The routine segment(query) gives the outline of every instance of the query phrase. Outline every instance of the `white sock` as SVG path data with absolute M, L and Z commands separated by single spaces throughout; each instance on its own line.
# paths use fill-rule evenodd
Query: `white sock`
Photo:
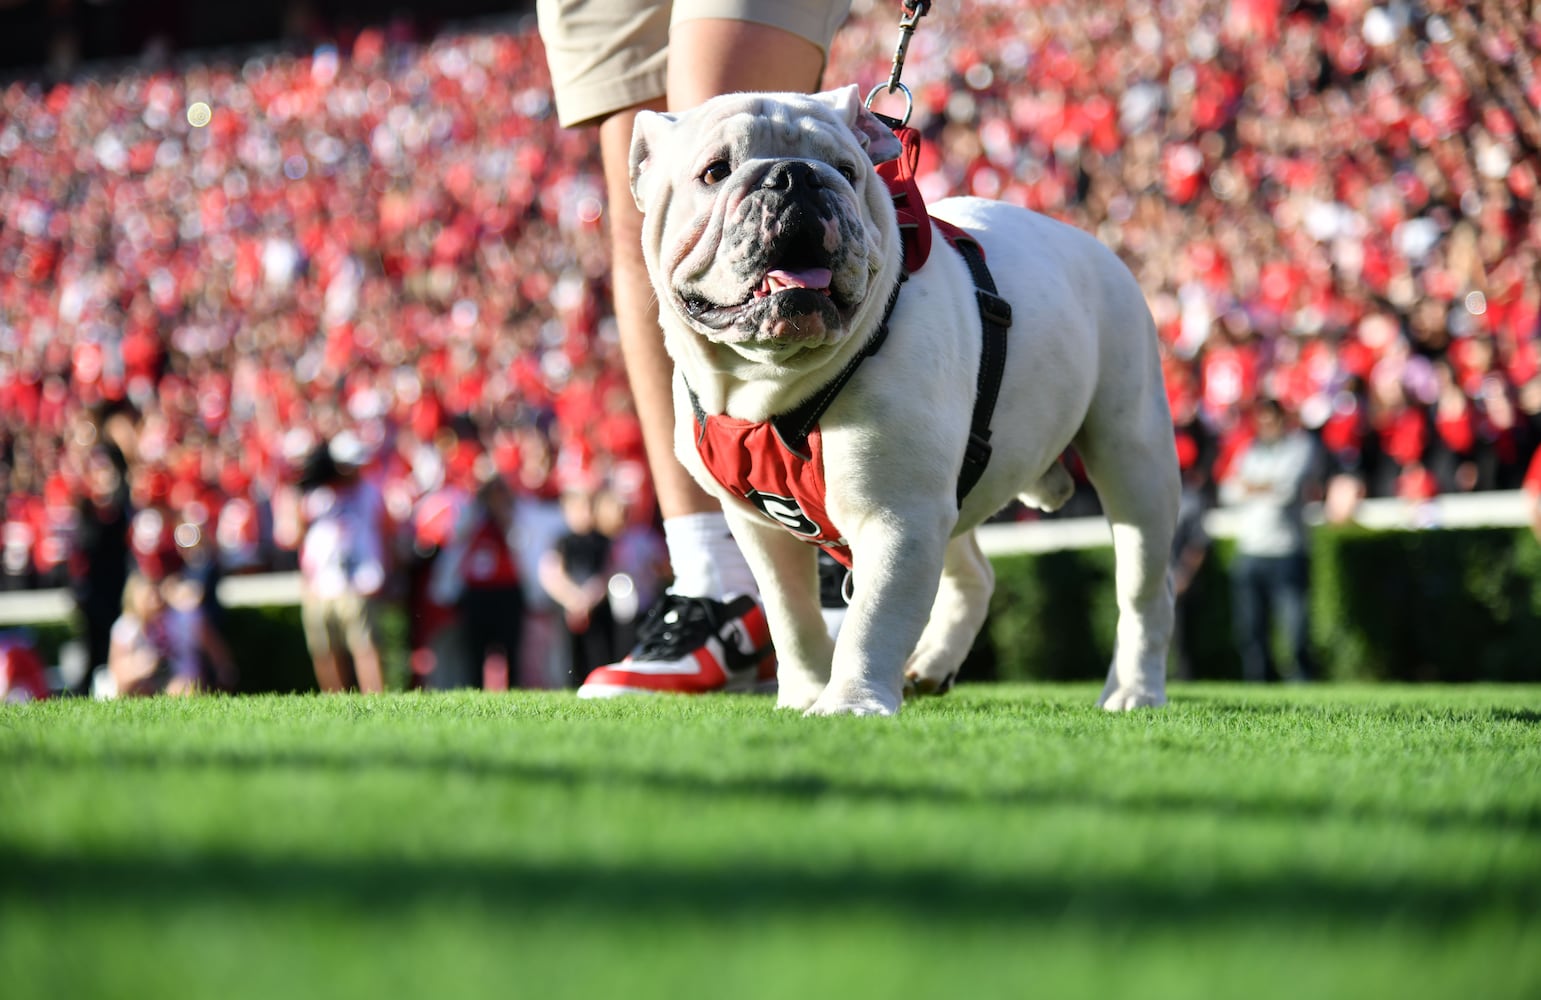
M 675 578 L 670 591 L 681 596 L 710 598 L 720 600 L 732 595 L 749 594 L 758 597 L 759 592 L 751 572 L 729 529 L 722 513 L 699 513 L 664 519 L 663 525 L 666 543 Z

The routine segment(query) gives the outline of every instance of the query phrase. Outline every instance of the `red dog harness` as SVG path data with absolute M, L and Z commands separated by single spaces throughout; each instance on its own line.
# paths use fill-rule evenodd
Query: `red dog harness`
M 901 142 L 902 154 L 876 168 L 893 196 L 903 247 L 903 271 L 890 297 L 882 322 L 867 345 L 831 382 L 795 410 L 760 423 L 704 413 L 693 390 L 690 396 L 695 415 L 697 451 L 714 478 L 733 494 L 758 509 L 766 518 L 825 550 L 848 569 L 853 566 L 849 546 L 827 513 L 820 417 L 866 357 L 876 353 L 888 335 L 888 322 L 906 277 L 925 264 L 931 249 L 933 225 L 965 259 L 975 280 L 984 335 L 978 387 L 969 443 L 959 477 L 957 496 L 959 505 L 981 476 L 990 457 L 989 426 L 1003 373 L 1011 306 L 999 298 L 978 243 L 963 229 L 928 216 L 914 177 L 919 154 L 919 133 L 889 120 Z

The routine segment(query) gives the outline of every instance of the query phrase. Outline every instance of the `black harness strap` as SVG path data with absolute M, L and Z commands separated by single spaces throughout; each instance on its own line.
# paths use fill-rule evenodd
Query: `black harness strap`
M 866 358 L 875 355 L 889 335 L 889 321 L 897 303 L 900 290 L 909 277 L 901 270 L 878 328 L 863 349 L 826 385 L 805 402 L 788 413 L 771 418 L 770 423 L 783 444 L 795 453 L 806 458 L 806 441 L 826 410 Z
M 1007 351 L 1007 332 L 1012 320 L 1012 306 L 999 296 L 980 247 L 971 239 L 957 239 L 954 244 L 966 261 L 974 281 L 983 331 L 977 393 L 966 450 L 957 488 L 957 501 L 960 506 L 984 473 L 992 453 L 990 425 L 1003 377 Z
M 952 242 L 965 260 L 973 277 L 982 327 L 982 341 L 976 395 L 969 436 L 957 486 L 957 501 L 960 506 L 984 473 L 992 453 L 990 426 L 1003 378 L 1012 313 L 1011 305 L 999 296 L 979 246 L 970 238 L 958 237 Z M 907 276 L 902 271 L 889 299 L 881 324 L 865 346 L 834 378 L 800 406 L 769 420 L 781 443 L 800 457 L 808 458 L 807 438 L 828 408 L 865 359 L 877 353 L 889 334 L 889 321 Z M 698 440 L 704 435 L 707 417 L 694 390 L 686 385 L 699 428 Z

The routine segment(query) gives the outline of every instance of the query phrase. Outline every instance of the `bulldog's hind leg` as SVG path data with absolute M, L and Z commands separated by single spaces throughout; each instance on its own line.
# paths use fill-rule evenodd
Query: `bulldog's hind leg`
M 945 554 L 943 574 L 927 624 L 905 668 L 905 696 L 944 693 L 950 689 L 985 619 L 994 585 L 993 567 L 981 551 L 974 533 L 970 532 L 951 540 Z
M 1118 614 L 1114 656 L 1099 704 L 1110 711 L 1164 705 L 1166 661 L 1173 625 L 1173 597 L 1167 572 L 1181 490 L 1170 419 L 1157 382 L 1133 408 L 1126 399 L 1111 405 L 1109 413 L 1098 414 L 1096 405 L 1076 443 L 1111 524 L 1115 559 L 1115 585 Z

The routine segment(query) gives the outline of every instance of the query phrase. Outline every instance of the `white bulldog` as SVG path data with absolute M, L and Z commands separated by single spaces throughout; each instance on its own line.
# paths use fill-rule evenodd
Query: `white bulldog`
M 901 271 L 901 239 L 890 194 L 873 167 L 900 154 L 899 142 L 850 89 L 812 95 L 739 94 L 720 97 L 684 114 L 640 114 L 629 160 L 633 194 L 644 215 L 643 248 L 675 372 L 678 457 L 704 487 L 722 499 L 730 525 L 759 583 L 778 660 L 779 705 L 818 714 L 894 714 L 906 693 L 947 689 L 983 622 L 995 579 L 971 529 L 1016 497 L 1047 511 L 1064 504 L 1074 486 L 1059 457 L 1072 444 L 1081 457 L 1112 524 L 1119 616 L 1114 656 L 1099 704 L 1112 711 L 1165 704 L 1165 660 L 1174 617 L 1167 568 L 1179 497 L 1179 477 L 1154 325 L 1141 291 L 1118 258 L 1089 235 L 1029 210 L 974 198 L 948 198 L 929 209 L 975 236 L 1013 313 L 1001 392 L 991 420 L 993 457 L 960 506 L 957 493 L 978 385 L 982 323 L 971 273 L 961 255 L 938 236 L 928 260 L 899 290 L 882 348 L 861 363 L 820 416 L 827 514 L 847 545 L 854 565 L 854 596 L 837 642 L 829 638 L 821 615 L 814 548 L 782 525 L 790 519 L 731 493 L 710 474 L 697 448 L 698 413 L 757 423 L 795 409 L 823 389 L 865 349 L 882 322 Z

